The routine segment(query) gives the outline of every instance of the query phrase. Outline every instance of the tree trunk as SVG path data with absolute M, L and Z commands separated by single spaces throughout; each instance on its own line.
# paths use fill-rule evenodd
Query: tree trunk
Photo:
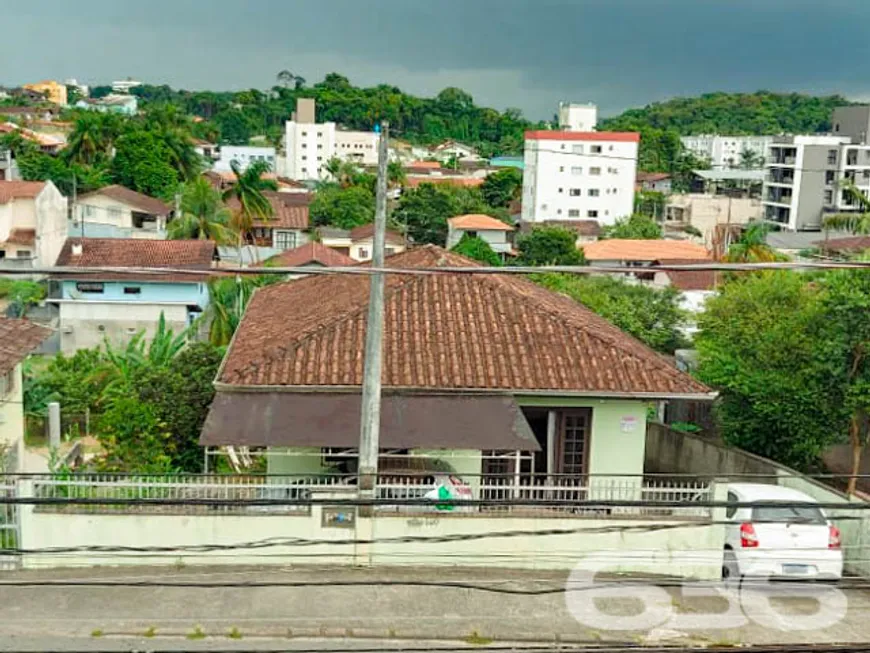
M 851 419 L 849 432 L 852 451 L 852 469 L 847 488 L 847 493 L 851 495 L 855 494 L 863 449 L 863 447 L 861 439 L 859 417 L 856 412 Z

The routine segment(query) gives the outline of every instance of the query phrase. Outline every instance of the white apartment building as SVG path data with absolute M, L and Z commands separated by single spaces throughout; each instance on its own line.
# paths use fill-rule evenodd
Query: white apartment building
M 378 134 L 374 132 L 348 131 L 338 129 L 335 122 L 315 123 L 315 100 L 310 98 L 299 98 L 297 102 L 297 109 L 292 119 L 285 124 L 284 155 L 278 163 L 278 175 L 295 180 L 318 180 L 328 175 L 324 168 L 328 161 L 333 158 L 356 162 L 361 165 L 376 165 L 378 157 L 377 147 Z
M 551 220 L 595 220 L 602 225 L 611 225 L 618 219 L 632 214 L 640 134 L 631 132 L 554 131 L 528 131 L 525 135 L 522 217 L 523 222 L 541 222 Z
M 270 170 L 274 172 L 276 168 L 276 149 L 272 147 L 250 146 L 240 146 L 224 145 L 219 148 L 217 160 L 213 164 L 212 169 L 223 172 L 228 172 L 232 170 L 231 165 L 231 161 L 236 161 L 244 172 L 254 161 L 263 161 L 269 164 Z
M 739 136 L 717 135 L 697 135 L 680 137 L 683 147 L 698 157 L 709 160 L 713 169 L 723 169 L 737 167 L 741 164 L 741 156 L 743 151 L 749 151 L 757 157 L 766 159 L 769 148 L 773 141 L 774 136 Z

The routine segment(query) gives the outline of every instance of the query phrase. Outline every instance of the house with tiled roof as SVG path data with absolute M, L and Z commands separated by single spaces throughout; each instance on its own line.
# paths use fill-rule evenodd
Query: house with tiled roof
M 267 220 L 257 220 L 253 222 L 253 243 L 250 244 L 279 251 L 283 251 L 296 248 L 308 241 L 309 217 L 309 208 L 314 196 L 310 193 L 292 193 L 276 191 L 262 191 L 272 208 L 272 216 Z M 232 197 L 226 205 L 233 211 L 237 211 L 241 208 L 238 199 Z
M 68 238 L 55 264 L 63 269 L 52 276 L 58 287 L 56 295 L 48 300 L 59 305 L 61 351 L 70 352 L 100 345 L 105 341 L 122 346 L 141 331 L 147 339 L 153 335 L 162 315 L 168 327 L 179 333 L 191 326 L 208 305 L 207 273 L 212 267 L 216 254 L 215 243 L 203 240 L 173 240 Z M 109 270 L 93 271 L 94 267 L 113 268 Z
M 0 270 L 5 268 L 24 269 L 53 265 L 66 239 L 68 226 L 67 201 L 51 181 L 0 181 Z
M 309 242 L 298 247 L 280 253 L 270 258 L 260 265 L 267 267 L 345 267 L 357 264 L 356 260 L 318 242 Z M 296 278 L 300 275 L 292 275 Z
M 482 239 L 496 252 L 503 255 L 511 254 L 513 247 L 511 240 L 515 227 L 488 215 L 480 214 L 465 214 L 448 219 L 447 249 L 451 249 L 457 245 L 465 235 Z
M 9 319 L 0 317 L 0 472 L 16 472 L 23 448 L 24 428 L 22 361 L 50 335 L 50 330 L 23 319 Z
M 529 486 L 575 488 L 574 498 L 587 497 L 589 475 L 633 475 L 638 487 L 644 470 L 645 430 L 650 403 L 678 399 L 711 400 L 711 391 L 662 357 L 577 302 L 517 276 L 451 273 L 450 268 L 475 266 L 475 262 L 434 246 L 423 246 L 388 259 L 389 267 L 444 270 L 427 275 L 386 275 L 380 443 L 383 452 L 436 457 L 444 467 L 467 476 L 479 497 L 508 474 Z M 336 450 L 352 458 L 359 439 L 369 280 L 365 275 L 319 275 L 262 288 L 252 299 L 214 383 L 217 393 L 200 438 L 204 447 L 267 447 L 270 473 L 313 474 L 348 469 Z
M 166 235 L 166 226 L 173 213 L 172 207 L 160 200 L 119 185 L 110 185 L 89 193 L 78 196 L 74 209 L 71 227 L 71 233 L 87 238 L 127 238 L 164 239 Z
M 583 244 L 582 247 L 586 260 L 597 265 L 629 266 L 634 267 L 647 266 L 659 260 L 711 260 L 711 254 L 705 247 L 686 240 L 640 239 L 607 239 Z

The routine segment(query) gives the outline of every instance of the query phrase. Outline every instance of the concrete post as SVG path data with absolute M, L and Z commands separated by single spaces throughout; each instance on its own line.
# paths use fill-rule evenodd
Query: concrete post
M 59 448 L 61 443 L 61 419 L 60 404 L 57 402 L 52 402 L 48 404 L 48 420 L 49 442 L 49 448 Z

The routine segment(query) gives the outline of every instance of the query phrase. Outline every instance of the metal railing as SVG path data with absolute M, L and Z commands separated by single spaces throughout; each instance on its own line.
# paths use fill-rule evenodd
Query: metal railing
M 593 516 L 635 516 L 708 517 L 710 509 L 694 505 L 711 499 L 710 483 L 695 481 L 650 480 L 639 477 L 600 477 L 581 475 L 518 475 L 512 474 L 460 476 L 446 473 L 381 475 L 376 486 L 376 498 L 384 502 L 422 500 L 422 505 L 377 505 L 378 512 L 411 513 L 443 511 L 519 514 L 524 513 Z M 293 476 L 216 475 L 142 476 L 105 474 L 72 474 L 65 478 L 53 477 L 38 478 L 33 481 L 33 495 L 38 498 L 59 499 L 133 499 L 194 500 L 188 505 L 126 505 L 96 504 L 40 505 L 41 511 L 142 512 L 209 514 L 214 512 L 308 514 L 308 505 L 213 505 L 194 503 L 200 501 L 306 500 L 317 490 L 342 489 L 352 492 L 356 484 L 356 476 L 328 475 Z M 579 501 L 635 501 L 637 505 L 610 507 L 577 507 Z M 677 502 L 686 506 L 660 507 L 642 505 L 654 501 Z M 463 499 L 493 503 L 461 506 Z M 440 505 L 446 499 L 456 501 L 458 505 Z M 511 501 L 522 502 L 511 506 Z
M 309 498 L 313 491 L 346 484 L 346 479 L 335 476 L 278 476 L 210 475 L 153 476 L 98 474 L 71 475 L 67 478 L 50 478 L 34 480 L 33 495 L 38 498 L 63 499 L 147 499 L 207 501 L 297 500 Z M 242 505 L 236 506 L 197 504 L 187 505 L 128 505 L 72 504 L 68 506 L 47 505 L 40 508 L 44 510 L 68 510 L 96 512 L 168 512 L 177 513 L 248 512 L 307 513 L 310 507 L 303 505 Z

